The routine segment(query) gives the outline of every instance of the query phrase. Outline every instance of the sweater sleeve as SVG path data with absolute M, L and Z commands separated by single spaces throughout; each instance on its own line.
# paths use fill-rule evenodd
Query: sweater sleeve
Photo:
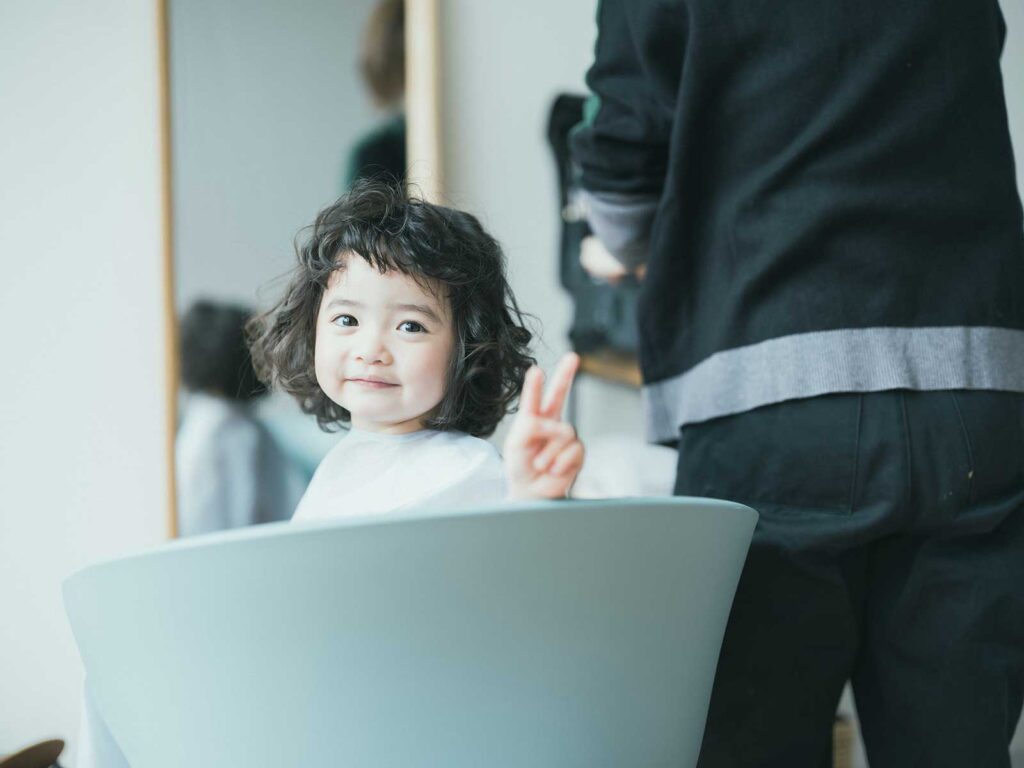
M 605 247 L 625 265 L 635 267 L 645 261 L 650 232 L 662 191 L 669 158 L 669 143 L 686 38 L 685 17 L 681 2 L 646 2 L 642 0 L 602 0 L 598 12 L 598 36 L 595 48 L 595 60 L 586 77 L 591 94 L 585 109 L 583 121 L 570 136 L 571 151 L 580 168 L 584 200 L 590 225 Z

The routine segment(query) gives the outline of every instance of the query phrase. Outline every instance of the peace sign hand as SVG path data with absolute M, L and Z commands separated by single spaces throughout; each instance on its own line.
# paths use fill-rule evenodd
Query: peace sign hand
M 519 409 L 504 445 L 504 455 L 510 498 L 526 499 L 547 498 L 562 498 L 566 496 L 583 464 L 584 450 L 572 426 L 562 419 L 562 410 L 580 361 L 578 355 L 571 353 L 563 357 L 556 368 L 546 394 L 544 394 L 544 373 L 539 367 L 533 366 L 526 372 L 519 402 Z

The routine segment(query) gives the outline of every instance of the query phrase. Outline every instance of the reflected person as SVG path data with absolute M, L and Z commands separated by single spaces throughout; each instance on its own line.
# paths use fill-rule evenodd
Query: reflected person
M 289 519 L 306 487 L 305 477 L 253 412 L 257 402 L 267 391 L 256 377 L 243 331 L 251 313 L 245 308 L 200 299 L 185 312 L 181 321 L 181 380 L 188 395 L 176 441 L 177 505 L 179 534 L 184 536 Z
M 387 115 L 377 127 L 360 139 L 352 149 L 348 158 L 343 187 L 347 191 L 357 180 L 375 178 L 390 182 L 404 182 L 407 175 L 406 124 L 404 109 L 405 83 L 404 0 L 381 0 L 373 9 L 365 27 L 359 63 L 360 74 L 376 108 Z

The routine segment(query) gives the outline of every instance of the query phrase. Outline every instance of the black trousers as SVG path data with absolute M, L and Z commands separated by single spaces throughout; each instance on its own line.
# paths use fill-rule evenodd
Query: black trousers
M 829 764 L 833 718 L 844 683 L 851 679 L 871 768 L 1009 767 L 1008 746 L 1020 715 L 1024 690 L 1024 397 L 1004 392 L 891 392 L 834 395 L 784 403 L 682 428 L 676 494 L 717 497 L 744 502 L 762 514 L 736 595 L 720 657 L 699 766 L 705 768 L 744 766 L 815 767 Z

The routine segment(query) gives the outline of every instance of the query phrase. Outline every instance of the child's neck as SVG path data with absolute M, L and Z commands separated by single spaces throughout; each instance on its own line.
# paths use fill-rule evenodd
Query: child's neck
M 398 432 L 372 431 L 353 426 L 349 430 L 349 438 L 364 442 L 389 443 L 398 444 L 410 442 L 417 442 L 435 431 L 425 428 L 413 431 Z
M 372 421 L 358 418 L 353 414 L 350 422 L 352 430 L 363 433 L 373 433 L 383 435 L 399 435 L 430 431 L 425 425 L 436 413 L 438 409 L 436 407 L 430 411 L 418 417 L 399 422 L 384 422 Z

